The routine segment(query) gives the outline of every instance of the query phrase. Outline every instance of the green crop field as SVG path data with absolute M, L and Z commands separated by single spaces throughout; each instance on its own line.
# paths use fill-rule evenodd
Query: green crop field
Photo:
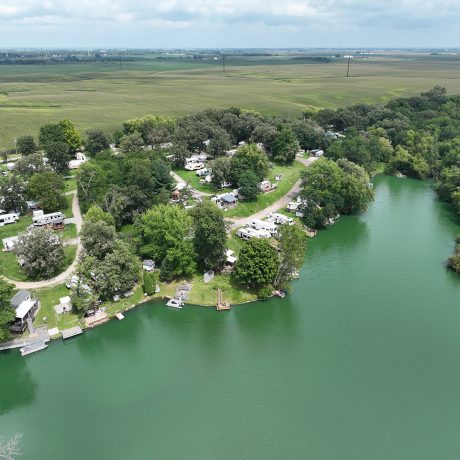
M 460 56 L 454 55 L 404 54 L 377 55 L 352 61 L 350 78 L 346 78 L 346 63 L 343 59 L 328 63 L 312 63 L 279 58 L 229 60 L 225 74 L 218 62 L 200 62 L 175 60 L 167 61 L 144 60 L 123 63 L 122 70 L 117 63 L 77 63 L 34 65 L 0 65 L 0 147 L 11 147 L 15 136 L 26 134 L 37 134 L 39 126 L 68 117 L 83 131 L 93 126 L 113 130 L 126 119 L 151 113 L 178 116 L 196 112 L 211 107 L 218 108 L 234 106 L 257 110 L 265 114 L 298 115 L 307 106 L 334 107 L 361 102 L 383 102 L 393 97 L 411 95 L 427 90 L 436 84 L 444 86 L 452 93 L 460 93 Z

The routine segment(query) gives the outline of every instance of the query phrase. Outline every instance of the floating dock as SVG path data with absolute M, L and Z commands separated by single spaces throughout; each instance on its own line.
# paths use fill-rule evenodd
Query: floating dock
M 124 318 L 124 316 L 121 312 L 117 312 L 116 315 L 115 315 L 118 320 L 123 320 Z
M 83 332 L 82 328 L 79 326 L 74 326 L 74 327 L 67 329 L 61 331 L 62 337 L 64 340 L 75 336 L 78 335 L 82 334 Z
M 217 301 L 216 308 L 219 312 L 220 311 L 230 310 L 230 304 L 229 302 L 225 302 L 223 301 L 223 297 L 222 290 L 220 289 L 218 289 L 217 296 Z

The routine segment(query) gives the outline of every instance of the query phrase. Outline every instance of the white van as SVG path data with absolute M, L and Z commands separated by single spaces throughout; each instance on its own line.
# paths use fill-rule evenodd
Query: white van
M 33 225 L 36 226 L 41 226 L 49 224 L 63 224 L 64 222 L 65 216 L 60 212 L 57 212 L 53 213 L 34 216 L 33 219 Z
M 11 213 L 9 214 L 4 214 L 0 215 L 0 226 L 4 226 L 5 225 L 14 223 L 18 221 L 19 219 L 19 214 L 17 213 Z

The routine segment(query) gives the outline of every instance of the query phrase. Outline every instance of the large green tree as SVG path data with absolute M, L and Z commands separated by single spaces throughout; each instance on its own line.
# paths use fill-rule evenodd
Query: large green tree
M 24 213 L 27 209 L 27 204 L 25 199 L 26 189 L 26 185 L 22 179 L 16 175 L 11 175 L 0 181 L 0 208 L 8 213 L 15 212 Z
M 194 244 L 197 260 L 204 268 L 217 269 L 223 266 L 225 259 L 227 236 L 223 213 L 215 204 L 209 201 L 203 201 L 193 208 L 191 212 L 194 228 Z
M 68 206 L 64 194 L 65 187 L 63 177 L 53 171 L 47 171 L 49 172 L 38 173 L 33 175 L 30 180 L 28 190 L 32 198 L 37 201 L 42 209 L 46 212 L 53 212 L 61 210 Z
M 283 128 L 279 133 L 273 142 L 271 150 L 273 159 L 278 163 L 290 165 L 294 162 L 297 153 L 299 149 L 299 143 L 295 135 L 292 130 L 287 128 Z
M 88 152 L 94 155 L 110 147 L 110 138 L 105 132 L 100 129 L 91 129 L 86 132 L 87 138 L 85 145 Z
M 13 251 L 22 262 L 22 271 L 27 275 L 33 278 L 49 278 L 57 274 L 62 267 L 64 263 L 65 256 L 62 242 L 58 235 L 47 229 L 41 227 L 19 234 L 17 242 Z
M 29 155 L 33 153 L 37 150 L 37 146 L 34 139 L 32 135 L 27 135 L 23 136 L 19 136 L 16 142 L 16 146 L 18 153 L 19 153 L 23 155 Z
M 265 288 L 273 284 L 278 271 L 279 263 L 277 254 L 267 239 L 251 239 L 241 249 L 233 274 L 236 280 L 258 290 Z
M 258 178 L 260 182 L 267 176 L 269 169 L 269 163 L 266 155 L 256 144 L 248 144 L 239 148 L 236 153 L 231 159 L 230 178 L 234 184 L 238 184 L 239 177 L 245 172 L 252 171 Z
M 249 170 L 244 172 L 239 176 L 238 185 L 239 189 L 239 193 L 244 199 L 248 200 L 252 200 L 256 199 L 261 192 L 260 183 L 258 178 L 255 173 Z
M 10 336 L 8 325 L 15 319 L 15 314 L 11 305 L 11 300 L 14 288 L 14 286 L 5 280 L 0 277 L 0 342 L 6 341 Z
M 68 164 L 72 157 L 67 142 L 53 142 L 46 145 L 45 150 L 46 157 L 48 158 L 48 163 L 57 173 L 61 174 L 65 174 L 68 170 Z
M 100 260 L 104 258 L 109 253 L 113 251 L 116 239 L 116 231 L 114 226 L 108 224 L 102 220 L 95 222 L 85 222 L 80 233 L 80 239 L 86 254 L 90 256 L 93 256 Z

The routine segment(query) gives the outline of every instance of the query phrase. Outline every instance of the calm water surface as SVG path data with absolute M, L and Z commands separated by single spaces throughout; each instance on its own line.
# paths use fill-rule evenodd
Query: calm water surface
M 46 351 L 22 359 L 17 352 L 0 355 L 0 434 L 23 433 L 24 459 L 292 459 L 429 459 L 460 459 L 460 279 L 445 269 L 443 263 L 452 250 L 454 236 L 460 232 L 460 226 L 449 207 L 437 201 L 428 183 L 382 177 L 376 179 L 376 201 L 364 216 L 343 218 L 332 228 L 319 234 L 310 244 L 300 280 L 293 284 L 292 294 L 285 299 L 232 308 L 229 313 L 189 306 L 179 312 L 151 303 L 128 313 L 123 322 L 113 321 L 65 343 L 55 342 Z

